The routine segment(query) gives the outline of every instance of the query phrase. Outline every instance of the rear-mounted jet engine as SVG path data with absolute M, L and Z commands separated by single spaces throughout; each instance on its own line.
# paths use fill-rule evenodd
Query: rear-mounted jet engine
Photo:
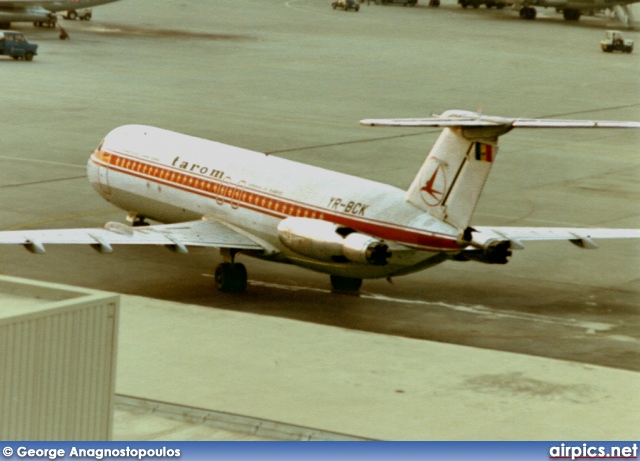
M 293 218 L 284 219 L 278 226 L 278 236 L 283 245 L 299 254 L 320 260 L 336 262 L 352 262 L 384 266 L 391 255 L 387 245 L 381 240 L 358 232 L 353 229 L 330 222 L 307 218 Z

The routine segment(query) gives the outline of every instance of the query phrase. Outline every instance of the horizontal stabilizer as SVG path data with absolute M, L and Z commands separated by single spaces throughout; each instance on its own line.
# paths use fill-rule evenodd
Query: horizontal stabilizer
M 462 127 L 473 128 L 490 127 L 517 128 L 640 128 L 640 123 L 633 121 L 611 121 L 577 120 L 533 119 L 487 116 L 467 111 L 460 111 L 455 110 L 446 112 L 439 116 L 420 118 L 376 119 L 365 119 L 360 121 L 360 125 L 371 126 L 430 127 Z

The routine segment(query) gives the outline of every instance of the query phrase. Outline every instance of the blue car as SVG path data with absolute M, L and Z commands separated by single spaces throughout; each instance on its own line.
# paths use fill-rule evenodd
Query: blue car
M 11 56 L 14 60 L 23 59 L 26 61 L 31 61 L 36 54 L 37 56 L 37 51 L 38 45 L 28 43 L 26 39 L 22 33 L 6 30 L 8 31 L 0 31 L 0 55 L 4 55 Z

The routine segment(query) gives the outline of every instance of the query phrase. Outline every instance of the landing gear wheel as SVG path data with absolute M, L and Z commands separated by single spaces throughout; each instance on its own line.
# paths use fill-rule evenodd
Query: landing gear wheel
M 132 227 L 140 227 L 149 226 L 149 223 L 144 220 L 147 219 L 143 216 L 135 216 L 134 220 L 132 222 Z
M 222 292 L 231 293 L 239 293 L 245 291 L 247 284 L 247 272 L 244 265 L 240 263 L 220 263 L 215 270 L 215 283 L 218 290 Z
M 356 278 L 346 277 L 331 275 L 330 278 L 331 284 L 335 292 L 350 293 L 354 294 L 358 292 L 362 284 L 362 279 Z
M 564 10 L 563 11 L 563 16 L 565 20 L 570 21 L 577 21 L 580 19 L 581 15 L 582 14 L 580 10 L 574 9 L 566 9 Z
M 537 12 L 535 8 L 531 7 L 523 7 L 522 9 L 521 7 L 519 14 L 521 18 L 529 20 L 533 20 L 536 18 Z

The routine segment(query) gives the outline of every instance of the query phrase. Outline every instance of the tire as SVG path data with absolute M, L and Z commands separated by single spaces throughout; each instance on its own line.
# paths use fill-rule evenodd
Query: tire
M 580 18 L 581 14 L 580 10 L 578 10 L 570 8 L 571 9 L 567 9 L 563 10 L 563 16 L 565 20 L 570 21 L 578 21 Z
M 537 13 L 534 7 L 524 7 L 520 9 L 520 14 L 519 12 L 521 18 L 529 20 L 534 20 L 536 17 Z
M 231 293 L 239 293 L 245 291 L 247 284 L 247 272 L 245 266 L 239 263 L 220 263 L 215 270 L 215 283 L 218 290 L 222 292 Z
M 71 20 L 76 20 L 78 17 L 78 15 L 76 11 L 72 11 L 68 13 L 67 18 Z
M 34 53 L 30 51 L 29 51 L 25 53 L 24 57 L 25 61 L 32 61 L 34 56 Z
M 349 293 L 357 293 L 360 288 L 362 284 L 362 279 L 356 278 L 346 277 L 331 275 L 330 278 L 331 284 L 334 290 L 338 292 Z
M 233 280 L 234 288 L 233 292 L 237 293 L 244 292 L 247 286 L 247 280 L 248 276 L 246 268 L 243 264 L 239 263 L 233 264 L 231 269 Z

